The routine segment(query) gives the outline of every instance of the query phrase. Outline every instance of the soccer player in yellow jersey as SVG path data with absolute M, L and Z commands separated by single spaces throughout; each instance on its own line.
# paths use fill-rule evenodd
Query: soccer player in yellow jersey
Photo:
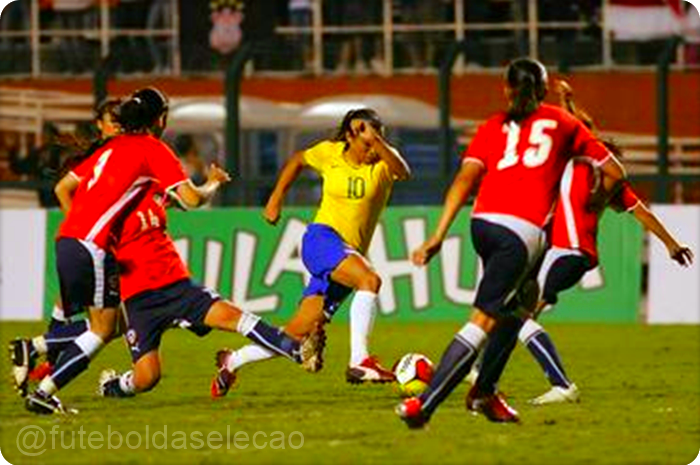
M 386 141 L 382 122 L 376 112 L 370 109 L 355 109 L 345 115 L 335 137 L 296 153 L 289 159 L 282 170 L 264 211 L 265 220 L 275 225 L 280 217 L 285 194 L 304 168 L 311 168 L 319 174 L 323 182 L 322 198 L 315 219 L 307 228 L 302 241 L 302 260 L 312 276 L 296 314 L 284 329 L 291 336 L 300 338 L 314 331 L 333 315 L 343 301 L 352 291 L 357 290 L 350 306 L 351 358 L 345 377 L 352 383 L 393 381 L 394 377 L 392 372 L 382 367 L 376 358 L 369 355 L 367 344 L 377 307 L 377 297 L 382 281 L 365 256 L 380 215 L 386 205 L 395 181 L 407 179 L 410 175 L 410 168 L 399 152 Z M 220 351 L 217 357 L 219 372 L 212 385 L 212 396 L 223 396 L 235 380 L 235 371 L 244 364 L 273 357 L 273 353 L 258 345 L 248 345 L 234 352 Z M 317 369 L 321 368 L 321 354 L 318 355 Z

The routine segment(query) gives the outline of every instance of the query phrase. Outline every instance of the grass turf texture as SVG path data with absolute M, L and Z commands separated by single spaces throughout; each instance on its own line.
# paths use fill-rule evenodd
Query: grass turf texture
M 246 341 L 237 335 L 215 333 L 201 340 L 183 330 L 168 331 L 163 342 L 163 379 L 154 391 L 132 399 L 103 399 L 95 396 L 96 381 L 101 369 L 112 367 L 122 370 L 130 365 L 124 342 L 115 340 L 80 378 L 60 394 L 64 403 L 81 411 L 75 417 L 38 417 L 27 413 L 7 381 L 0 388 L 0 450 L 9 463 L 287 463 L 469 463 L 566 464 L 577 463 L 652 463 L 682 465 L 692 462 L 700 448 L 700 327 L 645 327 L 637 325 L 551 325 L 550 330 L 571 376 L 583 393 L 581 403 L 540 407 L 528 406 L 527 401 L 549 388 L 535 362 L 522 347 L 518 348 L 501 386 L 522 416 L 522 425 L 497 425 L 464 412 L 465 385 L 459 387 L 435 415 L 427 431 L 408 431 L 392 412 L 398 400 L 389 385 L 350 386 L 343 379 L 348 353 L 348 327 L 342 323 L 328 326 L 329 343 L 324 371 L 313 376 L 281 359 L 242 369 L 237 387 L 225 399 L 212 400 L 208 397 L 215 350 L 223 346 L 236 347 Z M 436 363 L 459 324 L 390 324 L 378 322 L 372 347 L 388 365 L 410 351 L 425 353 Z M 22 456 L 17 447 L 17 432 L 29 425 L 39 426 L 46 433 L 45 452 L 37 457 Z M 109 450 L 105 440 L 93 451 L 87 440 L 94 430 L 106 437 L 109 429 L 123 436 L 133 430 L 141 435 L 141 448 Z M 34 334 L 44 328 L 37 324 L 2 323 L 0 336 L 4 347 L 13 336 Z M 274 439 L 272 432 L 282 431 L 286 449 L 254 448 L 251 436 L 259 430 L 268 435 L 258 437 L 258 444 Z M 151 437 L 167 425 L 168 450 L 145 449 L 146 426 Z M 304 434 L 303 448 L 291 449 L 287 441 L 294 430 Z M 248 433 L 248 448 L 238 449 L 233 437 L 239 430 Z M 67 448 L 75 431 L 75 450 L 62 450 L 61 431 Z M 6 381 L 10 365 L 5 355 L 0 365 Z M 211 448 L 205 443 L 211 431 L 221 432 L 221 440 L 214 433 Z M 56 425 L 58 433 L 52 450 L 50 431 Z M 202 432 L 203 447 L 192 437 L 194 431 Z M 79 428 L 85 431 L 81 450 Z M 296 447 L 301 439 L 297 435 L 291 440 Z M 136 435 L 131 436 L 131 446 L 137 446 Z M 155 444 L 162 445 L 163 435 L 158 435 Z

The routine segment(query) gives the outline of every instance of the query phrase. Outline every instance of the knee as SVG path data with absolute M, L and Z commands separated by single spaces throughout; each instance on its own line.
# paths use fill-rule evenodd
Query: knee
M 139 374 L 134 376 L 134 387 L 137 393 L 147 392 L 153 389 L 159 383 L 160 377 L 160 372 L 153 372 L 151 373 Z
M 371 292 L 378 293 L 381 288 L 382 282 L 381 278 L 376 273 L 372 272 L 364 276 L 360 283 L 361 284 L 357 287 L 361 290 L 369 291 Z

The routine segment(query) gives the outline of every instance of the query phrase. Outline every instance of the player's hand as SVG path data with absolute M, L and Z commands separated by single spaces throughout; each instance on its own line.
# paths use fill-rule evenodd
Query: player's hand
M 412 254 L 412 261 L 414 265 L 419 266 L 423 266 L 429 263 L 432 258 L 439 252 L 442 246 L 443 241 L 435 237 L 431 237 L 430 239 L 425 242 L 422 246 L 415 250 Z
M 680 244 L 675 244 L 669 248 L 669 254 L 671 258 L 682 266 L 689 266 L 692 264 L 694 257 L 692 250 L 688 246 Z
M 263 217 L 268 223 L 272 225 L 276 225 L 281 217 L 281 211 L 282 207 L 281 202 L 270 200 L 266 205 L 263 212 Z
M 231 179 L 230 175 L 224 170 L 216 165 L 215 164 L 211 164 L 208 171 L 207 176 L 207 182 L 217 182 L 223 184 L 229 182 Z

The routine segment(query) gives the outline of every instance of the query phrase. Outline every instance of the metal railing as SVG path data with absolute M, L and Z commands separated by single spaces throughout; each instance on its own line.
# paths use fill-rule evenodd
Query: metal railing
M 607 0 L 603 0 L 599 17 L 566 21 L 556 20 L 542 21 L 539 0 L 503 0 L 497 2 L 506 13 L 500 22 L 484 22 L 483 18 L 470 18 L 467 0 L 454 0 L 449 3 L 449 14 L 437 22 L 420 24 L 404 22 L 396 17 L 398 0 L 382 0 L 381 15 L 374 24 L 333 24 L 323 8 L 333 5 L 332 0 L 312 0 L 311 22 L 306 26 L 277 26 L 271 43 L 293 45 L 285 47 L 269 46 L 253 58 L 253 72 L 271 74 L 290 74 L 309 73 L 321 75 L 335 68 L 338 60 L 338 42 L 349 36 L 373 37 L 376 43 L 372 44 L 379 63 L 378 73 L 388 75 L 399 72 L 417 72 L 416 65 L 403 57 L 416 41 L 424 40 L 419 34 L 443 35 L 430 38 L 438 47 L 455 41 L 472 40 L 474 45 L 493 56 L 481 62 L 473 56 L 458 60 L 453 71 L 457 74 L 501 65 L 504 60 L 522 54 L 567 66 L 607 69 L 638 66 L 623 63 L 615 57 L 615 48 L 633 45 L 615 42 L 605 15 Z M 149 49 L 141 52 L 156 56 L 167 48 L 167 67 L 160 63 L 153 73 L 178 76 L 185 72 L 212 72 L 213 68 L 183 69 L 183 62 L 191 58 L 182 55 L 180 48 L 180 24 L 179 0 L 153 0 L 148 2 L 151 27 L 144 29 L 119 29 L 112 24 L 116 12 L 107 0 L 96 0 L 96 5 L 89 10 L 93 23 L 90 27 L 74 29 L 49 27 L 43 19 L 38 0 L 19 0 L 28 6 L 21 30 L 0 29 L 0 46 L 25 48 L 30 58 L 29 68 L 2 73 L 8 75 L 36 77 L 54 73 L 44 62 L 51 53 L 44 52 L 61 46 L 63 41 L 73 39 L 89 42 L 98 56 L 96 62 L 108 56 L 116 38 L 141 38 L 147 41 Z M 309 39 L 312 55 L 311 66 L 304 69 L 293 69 L 289 57 L 301 53 L 297 43 L 300 38 Z M 585 47 L 588 53 L 576 53 L 578 62 L 564 63 L 568 58 L 561 56 L 572 43 Z M 675 52 L 675 66 L 685 68 L 683 48 L 679 46 Z M 568 31 L 576 36 L 566 39 L 573 42 L 562 45 L 558 35 Z M 157 15 L 165 16 L 165 27 L 157 26 Z M 437 67 L 438 57 L 431 66 Z M 167 44 L 156 44 L 160 40 Z

